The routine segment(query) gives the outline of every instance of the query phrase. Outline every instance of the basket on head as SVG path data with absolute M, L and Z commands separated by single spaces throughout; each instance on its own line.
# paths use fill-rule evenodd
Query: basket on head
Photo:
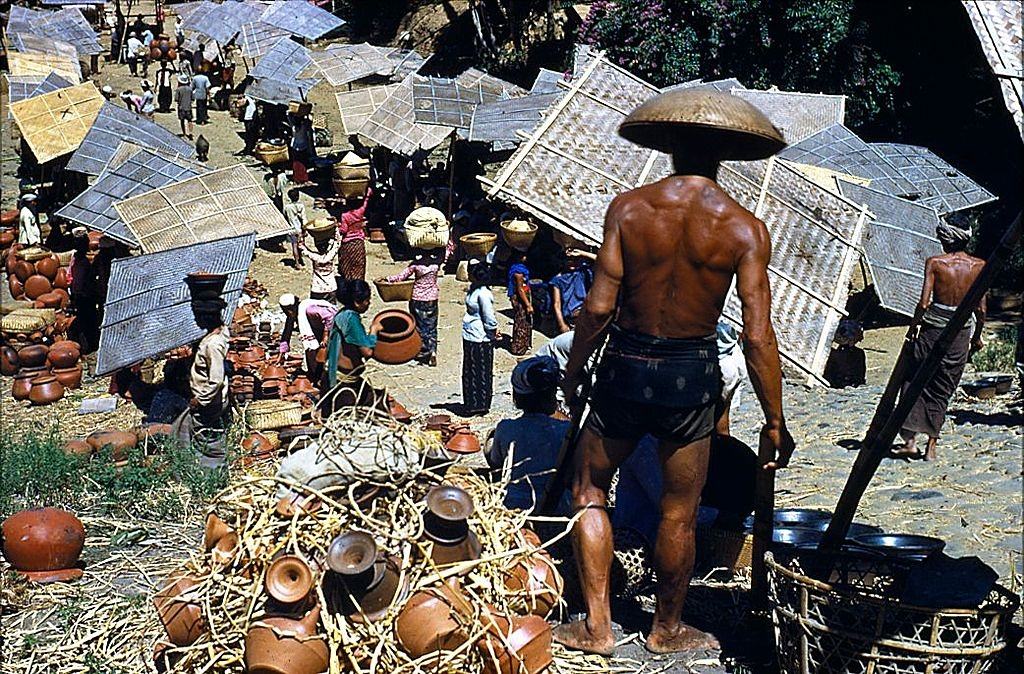
M 281 428 L 300 424 L 302 420 L 302 405 L 298 402 L 275 399 L 253 402 L 245 410 L 245 419 L 248 426 L 253 429 L 258 430 Z
M 318 218 L 306 224 L 305 229 L 313 238 L 319 240 L 328 239 L 334 237 L 337 230 L 334 221 L 328 218 Z
M 403 228 L 410 247 L 427 250 L 447 247 L 449 239 L 450 229 L 447 220 L 443 213 L 437 209 L 425 206 L 415 209 L 407 216 Z
M 719 160 L 753 160 L 766 158 L 782 150 L 786 144 L 782 134 L 760 110 L 740 97 L 714 90 L 691 88 L 666 91 L 649 99 L 633 110 L 619 127 L 619 134 L 624 138 L 639 145 L 670 154 L 683 149 L 699 151 L 702 147 L 714 152 Z
M 523 220 L 509 220 L 501 223 L 501 229 L 503 237 L 506 243 L 512 248 L 519 251 L 524 251 L 528 250 L 534 239 L 539 228 L 536 224 Z
M 497 240 L 497 235 L 494 233 L 481 232 L 463 235 L 459 240 L 467 257 L 485 257 L 495 247 Z
M 256 146 L 253 152 L 254 156 L 268 166 L 286 162 L 288 161 L 288 150 L 286 145 L 282 144 L 274 144 L 264 141 L 260 141 Z
M 408 301 L 412 299 L 412 292 L 415 281 L 411 280 L 392 282 L 384 280 L 375 280 L 374 284 L 382 301 L 386 302 L 403 301 Z

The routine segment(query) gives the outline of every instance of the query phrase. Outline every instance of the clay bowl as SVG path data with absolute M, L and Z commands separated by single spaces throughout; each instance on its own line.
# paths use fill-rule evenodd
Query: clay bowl
M 415 659 L 439 650 L 453 650 L 465 643 L 468 637 L 461 628 L 456 616 L 460 614 L 471 615 L 472 612 L 460 590 L 448 584 L 443 584 L 439 587 L 415 593 L 406 603 L 397 618 L 395 628 L 399 644 L 406 653 Z
M 2 524 L 3 554 L 9 563 L 31 581 L 43 583 L 71 580 L 81 577 L 82 571 L 77 565 L 86 538 L 83 524 L 71 513 L 53 508 L 37 508 L 19 512 L 6 519 Z
M 60 268 L 60 263 L 55 257 L 51 256 L 37 261 L 35 264 L 35 272 L 45 277 L 52 282 L 55 278 Z
M 38 274 L 34 274 L 24 281 L 24 290 L 25 294 L 29 299 L 36 300 L 41 296 L 50 292 L 52 288 L 50 281 L 44 276 Z
M 422 346 L 422 341 L 419 334 L 416 330 L 415 321 L 412 315 L 405 311 L 397 309 L 389 309 L 379 313 L 374 317 L 372 325 L 380 327 L 377 336 L 377 342 L 373 352 L 373 357 L 380 362 L 387 364 L 402 364 L 410 361 L 418 355 Z
M 396 400 L 389 396 L 387 401 L 389 409 L 389 413 L 392 418 L 401 423 L 410 423 L 413 417 L 413 416 L 406 407 Z
M 191 298 L 206 299 L 218 298 L 222 293 L 228 277 L 226 274 L 217 274 L 201 271 L 188 274 L 184 280 L 189 289 Z
M 263 368 L 260 374 L 261 381 L 285 380 L 288 376 L 287 370 L 279 365 L 273 364 L 269 364 Z
M 171 577 L 168 582 L 154 597 L 153 602 L 171 643 L 180 647 L 188 646 L 195 642 L 206 630 L 201 605 L 192 599 L 187 593 L 199 584 L 192 576 Z
M 16 374 L 20 366 L 20 361 L 17 352 L 8 345 L 0 346 L 0 373 L 4 376 L 12 376 Z
M 496 635 L 487 635 L 475 644 L 484 656 L 484 674 L 538 674 L 552 663 L 552 630 L 545 620 L 535 615 L 511 619 L 511 633 Z
M 32 381 L 32 385 L 29 394 L 29 399 L 32 404 L 36 406 L 42 406 L 51 404 L 62 398 L 65 390 L 63 385 L 58 381 L 56 376 L 50 375 L 39 375 Z
M 438 414 L 427 417 L 425 424 L 426 430 L 429 430 L 443 432 L 449 429 L 452 423 L 452 416 L 445 414 Z
M 265 588 L 267 593 L 276 600 L 286 604 L 293 604 L 301 601 L 307 597 L 314 586 L 315 576 L 309 565 L 301 557 L 294 555 L 282 555 L 273 561 L 266 570 L 265 581 Z
M 329 651 L 326 641 L 317 635 L 316 627 L 319 616 L 319 606 L 300 620 L 284 617 L 266 617 L 251 626 L 245 638 L 245 670 L 251 674 L 318 674 L 328 669 Z
M 81 364 L 77 364 L 67 368 L 53 368 L 52 373 L 65 389 L 77 389 L 81 384 L 83 373 L 83 369 Z
M 11 270 L 10 270 L 20 282 L 25 283 L 29 278 L 35 274 L 35 268 L 33 264 L 25 260 L 20 260 L 14 257 L 15 261 Z
M 47 346 L 40 344 L 35 344 L 23 347 L 17 353 L 18 360 L 21 368 L 31 368 L 45 366 L 47 359 L 49 350 Z
M 320 499 L 313 495 L 307 495 L 293 494 L 295 495 L 286 496 L 279 500 L 275 507 L 275 511 L 278 516 L 288 518 L 292 518 L 299 512 L 309 515 L 316 513 L 322 506 Z
M 242 440 L 241 446 L 243 450 L 252 455 L 263 456 L 268 456 L 277 450 L 280 446 L 280 441 L 275 441 L 272 437 L 260 432 L 253 432 Z
M 463 428 L 455 432 L 445 445 L 448 450 L 457 454 L 471 454 L 481 451 L 481 446 L 479 440 L 475 434 L 471 431 Z
M 54 343 L 50 348 L 47 355 L 47 359 L 50 365 L 55 368 L 69 368 L 77 364 L 81 356 L 80 347 L 78 343 L 70 340 L 62 340 Z

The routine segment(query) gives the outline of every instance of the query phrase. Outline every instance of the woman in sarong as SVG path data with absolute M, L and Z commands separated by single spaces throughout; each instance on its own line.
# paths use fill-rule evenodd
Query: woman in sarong
M 462 329 L 463 345 L 462 385 L 463 393 L 463 402 L 467 415 L 481 415 L 489 412 L 493 391 L 493 372 L 494 344 L 498 336 L 493 294 L 486 284 L 488 269 L 485 264 L 472 259 L 469 264 L 470 287 L 466 298 Z
M 532 346 L 533 308 L 529 284 L 530 278 L 530 273 L 526 264 L 526 253 L 522 251 L 515 251 L 512 258 L 513 264 L 509 267 L 508 276 L 507 292 L 511 302 L 513 311 L 513 328 L 511 340 L 510 352 L 516 356 L 522 356 L 529 352 Z

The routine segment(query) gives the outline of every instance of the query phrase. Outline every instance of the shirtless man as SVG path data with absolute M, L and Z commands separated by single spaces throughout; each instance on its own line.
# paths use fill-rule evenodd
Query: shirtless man
M 936 231 L 945 254 L 927 258 L 921 298 L 908 336 L 913 342 L 913 362 L 904 385 L 904 391 L 920 365 L 926 358 L 955 311 L 984 266 L 984 261 L 964 252 L 972 232 L 943 222 Z M 986 302 L 983 296 L 972 317 L 953 340 L 937 371 L 933 374 L 915 403 L 900 432 L 904 445 L 893 453 L 898 457 L 936 459 L 935 448 L 949 402 L 957 387 L 969 357 L 983 347 L 982 334 L 986 312 Z M 928 436 L 926 452 L 922 455 L 916 445 L 916 436 L 919 432 Z
M 770 289 L 767 270 L 772 248 L 766 226 L 720 189 L 715 180 L 721 159 L 766 157 L 784 146 L 781 136 L 759 111 L 736 97 L 719 93 L 679 91 L 662 94 L 634 111 L 620 129 L 620 135 L 646 146 L 673 153 L 675 175 L 617 196 L 608 209 L 592 287 L 578 321 L 563 385 L 569 404 L 573 404 L 586 362 L 610 330 L 610 341 L 597 368 L 588 417 L 575 450 L 575 472 L 572 489 L 574 510 L 584 512 L 573 532 L 577 563 L 588 611 L 586 619 L 557 627 L 554 638 L 570 648 L 610 655 L 614 646 L 610 610 L 610 569 L 613 552 L 612 531 L 605 507 L 611 478 L 647 432 L 655 436 L 663 472 L 662 515 L 654 553 L 658 577 L 657 608 L 646 647 L 657 654 L 718 647 L 714 638 L 680 621 L 694 559 L 695 516 L 706 473 L 720 383 L 715 329 L 734 277 L 742 306 L 745 358 L 766 419 L 760 442 L 770 444 L 776 458 L 764 467 L 770 471 L 786 466 L 795 446 L 783 418 L 780 361 L 770 314 Z M 732 109 L 746 124 L 709 130 L 698 115 L 710 98 L 713 105 Z M 631 121 L 652 131 L 650 136 L 631 132 Z M 763 129 L 758 138 L 750 135 L 750 126 Z M 653 122 L 643 120 L 654 105 Z M 666 121 L 659 108 L 675 118 Z

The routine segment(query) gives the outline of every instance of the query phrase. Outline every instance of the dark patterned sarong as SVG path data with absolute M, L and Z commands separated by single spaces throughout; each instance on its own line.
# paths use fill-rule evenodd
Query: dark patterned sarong
M 532 347 L 532 317 L 528 312 L 525 305 L 517 298 L 512 298 L 513 312 L 513 326 L 510 350 L 513 355 L 517 356 L 521 356 L 531 351 Z
M 438 300 L 426 301 L 411 300 L 409 305 L 410 310 L 416 321 L 416 328 L 420 335 L 422 342 L 420 357 L 426 357 L 436 354 L 437 350 Z
M 954 338 L 940 365 L 927 383 L 903 425 L 903 430 L 918 433 L 924 433 L 930 438 L 938 438 L 943 425 L 948 405 L 959 383 L 970 354 L 971 337 L 973 332 L 972 326 L 966 326 Z M 919 334 L 913 345 L 913 361 L 901 394 L 905 393 L 909 383 L 934 346 L 944 328 L 923 323 Z
M 463 403 L 468 413 L 484 413 L 490 410 L 493 392 L 493 370 L 494 348 L 492 342 L 474 342 L 463 339 L 463 358 L 462 375 Z
M 366 266 L 366 252 L 364 239 L 356 239 L 341 243 L 339 257 L 339 271 L 341 276 L 347 280 L 365 280 Z

